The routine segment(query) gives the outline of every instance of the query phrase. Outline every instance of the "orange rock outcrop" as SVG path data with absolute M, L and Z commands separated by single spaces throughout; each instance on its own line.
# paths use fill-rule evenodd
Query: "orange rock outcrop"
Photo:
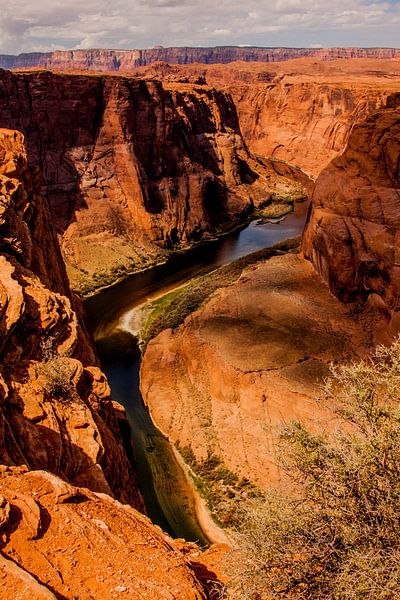
M 44 471 L 25 471 L 20 468 L 3 468 L 0 472 L 0 595 L 3 600 L 28 599 L 47 600 L 80 598 L 78 600 L 131 598 L 137 600 L 160 599 L 183 600 L 200 600 L 206 597 L 183 554 L 175 546 L 173 540 L 152 525 L 148 519 L 129 506 L 123 505 L 106 494 L 95 493 L 84 488 L 74 487 L 54 475 Z
M 78 300 L 71 294 L 60 250 L 46 203 L 40 193 L 41 176 L 38 170 L 31 171 L 28 166 L 22 133 L 2 129 L 0 133 L 0 408 L 0 462 L 7 465 L 26 465 L 31 469 L 46 469 L 58 474 L 73 483 L 86 486 L 96 491 L 114 493 L 123 501 L 142 506 L 134 475 L 119 431 L 124 419 L 124 410 L 113 405 L 106 379 L 98 367 L 89 337 L 79 315 L 81 308 Z
M 400 120 L 400 94 L 389 97 L 386 106 L 373 114 L 363 122 L 354 126 L 345 152 L 331 163 L 321 174 L 316 183 L 309 220 L 305 230 L 302 251 L 335 295 L 345 301 L 360 299 L 384 314 L 396 332 L 400 325 Z

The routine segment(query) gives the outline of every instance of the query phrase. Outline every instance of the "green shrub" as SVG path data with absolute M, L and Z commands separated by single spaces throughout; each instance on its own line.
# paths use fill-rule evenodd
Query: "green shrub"
M 196 459 L 195 455 L 190 447 L 177 447 L 186 462 L 192 469 L 194 483 L 201 496 L 206 500 L 210 512 L 216 523 L 223 527 L 232 526 L 236 517 L 236 504 L 239 499 L 255 497 L 260 495 L 258 488 L 245 479 L 239 480 L 238 476 L 227 468 L 221 458 L 213 453 L 209 453 L 206 459 L 201 461 Z

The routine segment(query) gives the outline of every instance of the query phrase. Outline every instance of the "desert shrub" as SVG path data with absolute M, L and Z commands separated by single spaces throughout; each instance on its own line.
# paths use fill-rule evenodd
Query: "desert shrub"
M 48 339 L 43 340 L 41 345 L 42 355 L 42 361 L 36 365 L 36 370 L 37 374 L 41 379 L 43 384 L 43 388 L 49 398 L 57 399 L 63 401 L 67 401 L 76 397 L 77 392 L 71 380 L 74 372 L 74 368 L 68 356 L 60 356 L 55 349 L 55 340 L 51 337 L 46 338 Z
M 178 447 L 178 448 L 186 463 L 191 467 L 193 480 L 199 493 L 206 501 L 211 515 L 217 524 L 223 527 L 232 526 L 235 522 L 237 516 L 236 503 L 244 498 L 253 498 L 260 495 L 259 489 L 247 479 L 241 479 L 233 472 L 228 469 L 221 458 L 210 452 L 205 460 L 197 460 L 195 455 L 190 447 Z
M 240 524 L 235 533 L 235 549 L 228 554 L 225 567 L 230 578 L 224 595 L 233 599 L 296 598 L 319 599 L 389 599 L 400 598 L 400 339 L 390 347 L 379 347 L 372 358 L 348 365 L 332 368 L 332 376 L 327 384 L 325 401 L 335 415 L 328 432 L 314 434 L 297 421 L 285 428 L 282 435 L 285 451 L 285 466 L 292 479 L 298 497 L 285 497 L 276 493 L 265 494 L 262 500 L 249 499 L 239 504 L 237 520 Z

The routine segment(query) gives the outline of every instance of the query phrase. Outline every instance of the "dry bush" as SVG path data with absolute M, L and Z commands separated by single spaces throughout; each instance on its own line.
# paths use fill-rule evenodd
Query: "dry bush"
M 55 342 L 53 338 L 49 337 L 41 343 L 42 357 L 42 361 L 37 364 L 36 369 L 37 375 L 43 380 L 43 387 L 49 399 L 56 399 L 62 401 L 68 401 L 74 399 L 77 394 L 76 390 L 71 381 L 74 371 L 74 369 L 68 356 L 60 356 L 55 349 Z
M 332 368 L 332 376 L 326 387 L 328 405 L 332 406 L 337 427 L 334 433 L 315 434 L 296 421 L 282 432 L 285 451 L 285 464 L 302 496 L 295 499 L 267 493 L 261 501 L 248 501 L 238 507 L 240 526 L 235 534 L 236 549 L 228 554 L 225 567 L 231 578 L 223 596 L 237 600 L 277 598 L 332 599 L 400 599 L 400 338 L 390 348 L 380 347 L 371 359 L 349 365 Z

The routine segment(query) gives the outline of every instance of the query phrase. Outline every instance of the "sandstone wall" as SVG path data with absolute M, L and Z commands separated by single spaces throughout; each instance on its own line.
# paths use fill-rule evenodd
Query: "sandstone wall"
M 346 150 L 323 171 L 316 182 L 310 217 L 304 234 L 303 247 L 304 254 L 313 264 L 318 273 L 329 286 L 332 292 L 342 300 L 347 301 L 358 298 L 387 313 L 387 318 L 398 322 L 400 291 L 400 138 L 400 94 L 390 96 L 386 106 L 353 128 Z
M 149 79 L 160 79 L 166 81 L 205 81 L 210 85 L 229 93 L 235 103 L 241 132 L 249 149 L 253 154 L 285 161 L 297 165 L 314 179 L 330 161 L 345 149 L 353 125 L 384 105 L 388 96 L 392 93 L 400 91 L 400 61 L 373 58 L 324 61 L 320 58 L 306 58 L 277 63 L 244 63 L 204 65 L 175 65 L 158 62 L 136 70 L 137 75 Z
M 200 239 L 205 233 L 233 225 L 243 219 L 252 206 L 252 198 L 268 197 L 264 190 L 268 182 L 252 169 L 253 162 L 241 136 L 234 104 L 228 94 L 205 87 L 144 81 L 131 78 L 76 75 L 59 75 L 47 72 L 15 74 L 3 72 L 0 78 L 0 125 L 22 131 L 26 137 L 30 166 L 34 169 L 41 167 L 43 174 L 43 195 L 47 197 L 73 285 L 83 290 L 106 283 L 108 278 L 145 266 L 164 256 L 167 249 Z M 267 170 L 258 165 L 259 170 L 268 176 Z
M 53 69 L 111 71 L 127 70 L 159 61 L 163 61 L 179 64 L 202 63 L 206 64 L 221 63 L 227 63 L 235 61 L 250 61 L 273 62 L 289 60 L 294 58 L 313 57 L 325 60 L 356 58 L 393 58 L 398 57 L 400 53 L 398 49 L 386 48 L 323 48 L 319 49 L 301 48 L 226 47 L 221 46 L 206 48 L 174 47 L 168 48 L 158 47 L 151 49 L 113 50 L 104 49 L 84 50 L 58 51 L 46 53 L 27 53 L 16 56 L 10 55 L 0 55 L 0 68 L 18 68 L 43 67 Z
M 312 177 L 316 177 L 330 161 L 344 150 L 353 125 L 384 104 L 389 93 L 388 89 L 375 89 L 362 86 L 356 87 L 351 80 L 341 84 L 333 83 L 301 81 L 301 76 L 298 82 L 280 80 L 265 85 L 249 86 L 235 90 L 232 86 L 227 87 L 235 101 L 243 136 L 253 153 L 269 156 L 297 165 Z
M 70 291 L 60 250 L 46 203 L 40 192 L 41 174 L 37 168 L 29 169 L 22 133 L 1 129 L 0 137 L 0 463 L 8 465 L 25 465 L 30 469 L 46 469 L 76 484 L 86 486 L 96 491 L 112 493 L 124 501 L 142 507 L 141 499 L 127 454 L 131 445 L 124 446 L 120 433 L 125 417 L 122 407 L 112 402 L 107 382 L 96 362 L 89 337 L 79 316 L 80 304 Z

